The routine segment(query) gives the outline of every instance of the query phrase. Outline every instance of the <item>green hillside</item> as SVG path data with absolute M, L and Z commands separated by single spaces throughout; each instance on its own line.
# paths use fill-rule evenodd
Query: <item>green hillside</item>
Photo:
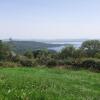
M 26 51 L 32 50 L 33 51 L 34 50 L 47 48 L 54 47 L 62 46 L 62 44 L 49 44 L 40 42 L 30 41 L 10 41 L 7 43 L 13 47 L 13 51 L 14 50 L 19 53 L 22 53 Z

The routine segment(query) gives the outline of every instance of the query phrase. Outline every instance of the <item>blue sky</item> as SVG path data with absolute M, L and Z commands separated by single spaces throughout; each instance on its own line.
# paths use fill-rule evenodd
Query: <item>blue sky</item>
M 6 39 L 12 37 L 12 38 L 21 39 L 55 39 L 60 38 L 58 39 L 75 38 L 92 38 L 92 39 L 96 38 L 100 38 L 100 0 L 0 0 L 0 38 L 2 39 Z

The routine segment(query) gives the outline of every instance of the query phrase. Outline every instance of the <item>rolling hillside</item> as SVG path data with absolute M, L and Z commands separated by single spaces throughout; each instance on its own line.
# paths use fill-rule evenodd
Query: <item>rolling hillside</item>
M 66 44 L 51 44 L 39 42 L 31 41 L 9 41 L 8 44 L 12 46 L 13 50 L 19 53 L 23 53 L 23 52 L 31 50 L 34 51 L 34 50 L 47 48 L 54 47 L 58 47 Z

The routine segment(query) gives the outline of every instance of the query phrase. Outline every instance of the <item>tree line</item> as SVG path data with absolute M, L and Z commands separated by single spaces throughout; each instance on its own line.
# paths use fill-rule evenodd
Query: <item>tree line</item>
M 13 51 L 12 52 L 11 46 L 6 43 L 8 42 L 4 42 L 0 40 L 0 66 L 3 67 L 34 67 L 39 66 L 52 67 L 56 67 L 73 68 L 77 69 L 82 68 L 91 69 L 95 70 L 100 71 L 100 41 L 98 40 L 88 40 L 82 43 L 81 47 L 80 48 L 76 48 L 72 45 L 68 46 L 64 48 L 59 52 L 57 52 L 53 50 L 49 50 L 45 49 L 37 50 L 33 51 L 29 50 L 23 54 L 19 54 Z

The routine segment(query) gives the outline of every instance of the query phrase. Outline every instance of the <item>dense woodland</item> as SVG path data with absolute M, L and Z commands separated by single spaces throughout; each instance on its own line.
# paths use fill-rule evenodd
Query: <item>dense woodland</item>
M 0 66 L 3 67 L 30 67 L 43 66 L 52 68 L 53 67 L 69 68 L 78 69 L 83 68 L 98 71 L 100 71 L 100 41 L 98 40 L 90 40 L 83 42 L 80 48 L 75 48 L 75 47 L 71 45 L 66 47 L 61 50 L 63 51 L 57 52 L 52 50 L 42 49 L 34 50 L 34 51 L 27 48 L 26 52 L 23 48 L 23 54 L 16 52 L 17 51 L 12 48 L 14 48 L 13 45 L 10 45 L 9 42 L 6 42 L 0 41 Z M 35 45 L 37 44 L 32 44 Z

